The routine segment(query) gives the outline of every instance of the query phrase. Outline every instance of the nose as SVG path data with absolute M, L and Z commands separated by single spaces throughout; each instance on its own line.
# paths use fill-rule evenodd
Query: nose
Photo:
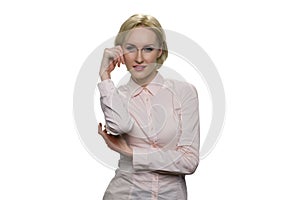
M 135 57 L 135 62 L 139 64 L 143 63 L 144 59 L 142 54 L 142 50 L 138 49 L 140 50 L 137 50 L 136 59 Z

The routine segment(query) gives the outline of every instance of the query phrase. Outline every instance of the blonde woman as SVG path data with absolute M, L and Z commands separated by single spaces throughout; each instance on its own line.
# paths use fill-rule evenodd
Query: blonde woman
M 185 175 L 194 173 L 199 163 L 199 143 L 200 137 L 198 99 L 197 91 L 194 86 L 188 83 L 175 80 L 166 79 L 159 73 L 159 69 L 163 64 L 168 55 L 165 33 L 157 19 L 148 15 L 137 14 L 130 17 L 123 23 L 115 40 L 115 47 L 105 49 L 103 56 L 99 73 L 101 80 L 98 84 L 101 106 L 105 119 L 105 126 L 99 123 L 98 132 L 104 139 L 108 147 L 120 154 L 119 166 L 104 195 L 103 199 L 108 200 L 145 200 L 150 199 L 183 200 L 187 199 L 187 193 Z M 115 67 L 120 67 L 124 63 L 131 76 L 128 83 L 117 88 L 110 78 Z

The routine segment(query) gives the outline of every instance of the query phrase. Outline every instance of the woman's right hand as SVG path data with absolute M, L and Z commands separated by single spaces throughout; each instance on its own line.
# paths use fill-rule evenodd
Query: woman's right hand
M 120 67 L 121 64 L 125 64 L 124 56 L 123 55 L 123 51 L 121 47 L 122 46 L 116 46 L 112 48 L 106 48 L 104 51 L 102 60 L 100 68 L 99 75 L 102 81 L 108 79 L 110 79 L 110 75 L 113 70 L 114 70 L 116 66 Z
M 123 137 L 123 135 L 120 135 L 116 136 L 108 134 L 106 128 L 106 126 L 104 130 L 102 129 L 102 125 L 100 122 L 98 125 L 98 134 L 102 136 L 108 147 L 114 151 L 115 151 L 123 155 L 130 157 L 132 157 L 133 153 L 133 152 L 132 148 L 128 145 L 126 141 Z

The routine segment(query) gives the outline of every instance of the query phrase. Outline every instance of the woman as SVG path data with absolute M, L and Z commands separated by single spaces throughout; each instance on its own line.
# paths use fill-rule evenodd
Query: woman
M 185 180 L 185 175 L 194 173 L 199 163 L 199 117 L 197 92 L 194 86 L 186 82 L 164 79 L 158 71 L 168 56 L 168 51 L 164 32 L 159 22 L 153 16 L 136 14 L 132 16 L 123 23 L 115 40 L 115 47 L 105 49 L 99 73 L 101 80 L 98 84 L 101 105 L 105 118 L 105 127 L 100 123 L 98 127 L 98 132 L 104 139 L 109 147 L 120 154 L 119 166 L 102 199 L 113 200 L 133 199 L 142 200 L 152 199 L 181 200 L 187 199 L 187 192 Z M 131 75 L 129 82 L 125 85 L 116 88 L 110 77 L 116 66 L 120 67 L 124 63 Z

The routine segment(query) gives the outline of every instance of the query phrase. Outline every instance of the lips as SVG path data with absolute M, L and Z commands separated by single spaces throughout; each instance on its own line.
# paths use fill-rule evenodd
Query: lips
M 136 65 L 132 67 L 135 69 L 133 70 L 138 71 L 143 71 L 146 66 L 142 65 Z

